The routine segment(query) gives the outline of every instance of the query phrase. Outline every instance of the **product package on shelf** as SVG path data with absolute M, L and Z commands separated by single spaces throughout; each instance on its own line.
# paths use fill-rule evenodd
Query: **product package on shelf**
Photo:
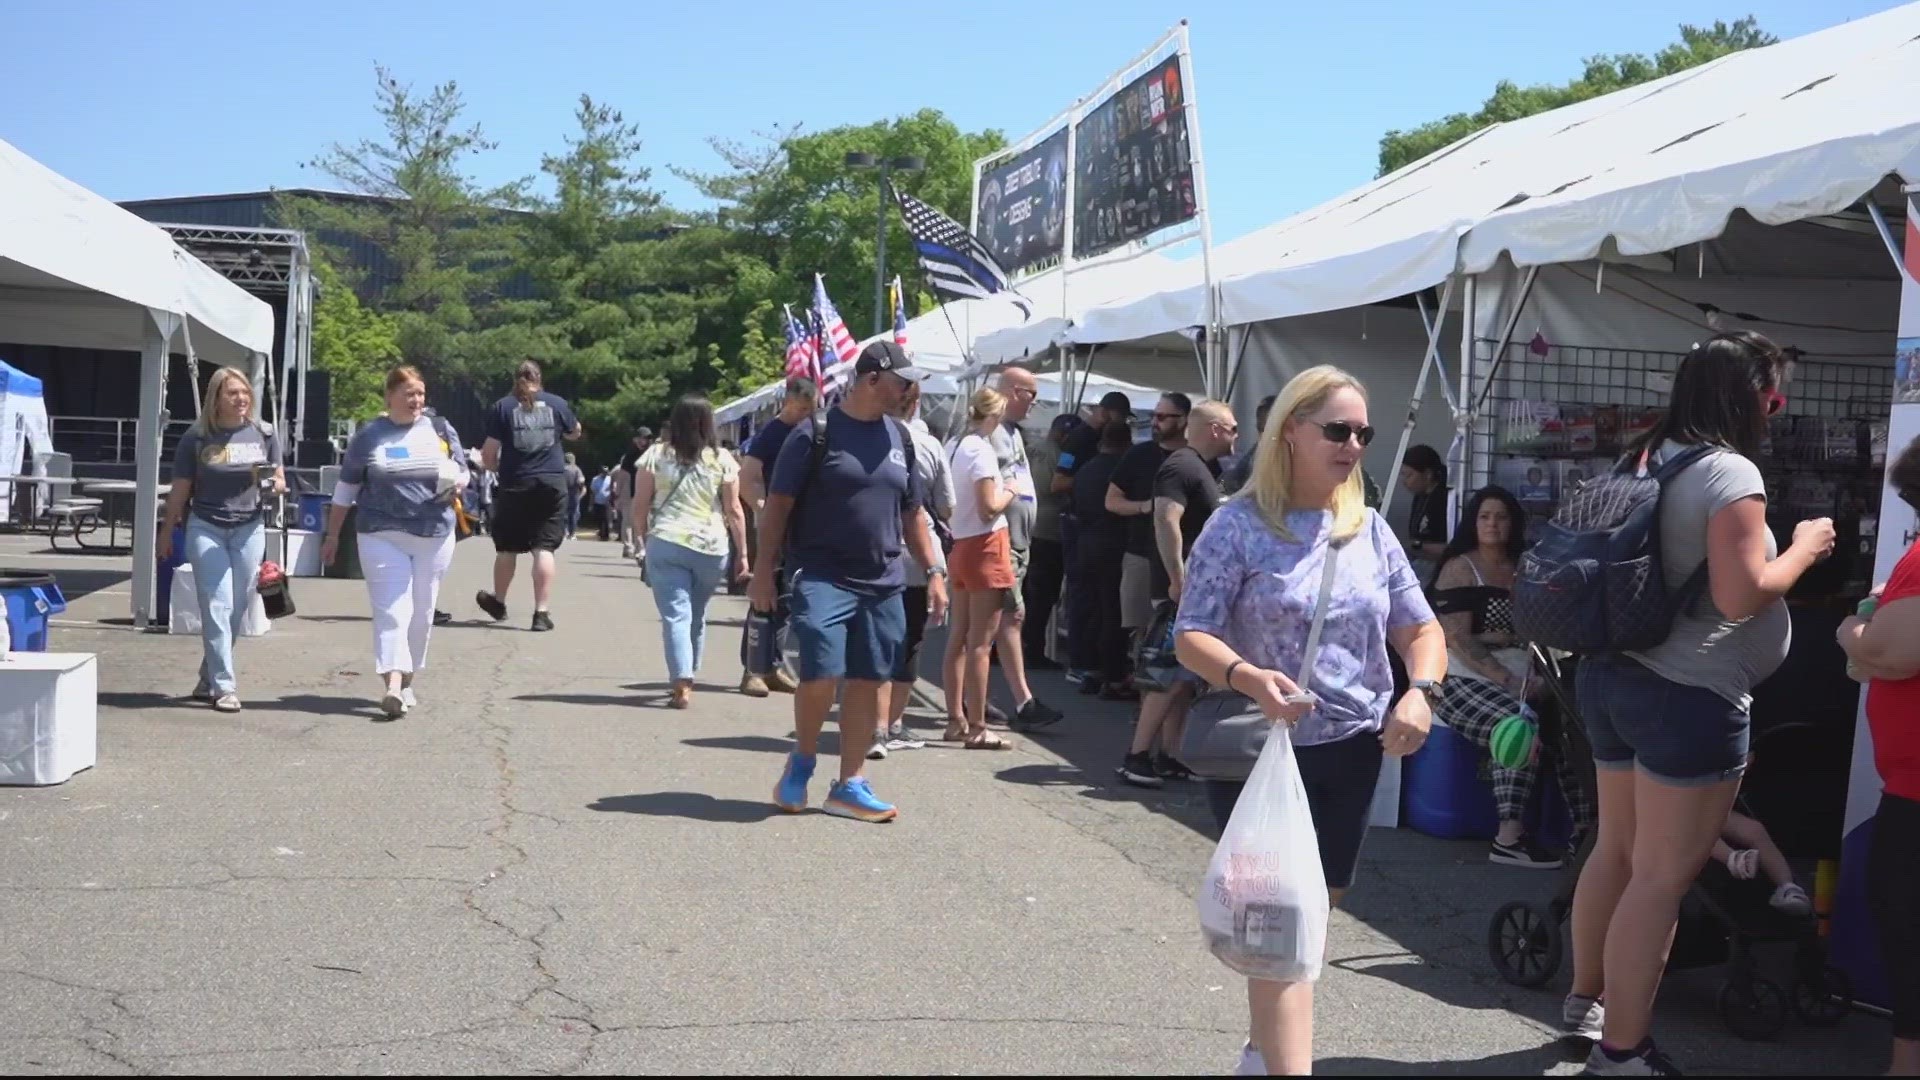
M 1577 490 L 1598 471 L 1594 467 L 1596 459 L 1564 460 L 1556 462 L 1555 488 L 1561 499 L 1565 499 Z M 1606 466 L 1602 464 L 1602 471 Z
M 1858 465 L 1861 459 L 1860 447 L 1861 427 L 1856 420 L 1827 420 L 1824 426 L 1824 462 L 1834 465 Z
M 1812 517 L 1829 516 L 1835 513 L 1839 495 L 1839 485 L 1829 478 L 1816 475 L 1801 474 L 1788 477 L 1785 502 L 1789 515 L 1797 520 Z
M 1873 468 L 1884 469 L 1887 463 L 1889 438 L 1889 422 L 1884 420 L 1869 422 L 1868 429 L 1869 463 Z
M 1495 469 L 1495 481 L 1514 495 L 1532 511 L 1534 504 L 1552 505 L 1555 501 L 1555 471 L 1552 462 L 1532 457 L 1514 457 L 1497 462 Z
M 1565 425 L 1567 451 L 1574 454 L 1586 456 L 1594 455 L 1598 447 L 1598 425 L 1594 410 L 1589 407 L 1563 407 L 1561 410 Z
M 1625 418 L 1622 434 L 1623 445 L 1631 444 L 1650 433 L 1661 420 L 1665 410 L 1655 408 L 1636 410 Z

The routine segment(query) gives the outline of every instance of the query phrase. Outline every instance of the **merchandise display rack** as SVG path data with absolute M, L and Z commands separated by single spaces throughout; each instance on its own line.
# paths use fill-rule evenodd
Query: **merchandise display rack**
M 1598 472 L 1612 468 L 1622 448 L 1656 423 L 1668 402 L 1681 353 L 1549 345 L 1514 343 L 1496 374 L 1472 442 L 1474 487 L 1494 483 L 1517 495 L 1534 525 L 1550 518 L 1563 495 Z M 1856 598 L 1867 592 L 1887 450 L 1892 380 L 1885 364 L 1847 362 L 1800 356 L 1786 388 L 1787 406 L 1769 425 L 1769 439 L 1758 461 L 1767 480 L 1770 522 L 1784 547 L 1797 521 L 1828 515 L 1835 520 L 1842 556 L 1830 572 L 1811 576 L 1797 595 Z M 1494 343 L 1483 341 L 1480 352 L 1490 353 Z

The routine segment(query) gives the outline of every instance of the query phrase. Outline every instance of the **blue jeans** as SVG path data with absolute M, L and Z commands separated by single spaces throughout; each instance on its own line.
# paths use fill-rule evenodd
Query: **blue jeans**
M 651 536 L 646 543 L 647 576 L 661 617 L 669 678 L 673 681 L 691 681 L 700 667 L 704 645 L 707 606 L 725 571 L 725 556 L 706 554 Z
M 190 514 L 186 529 L 186 553 L 193 570 L 200 610 L 204 651 L 199 680 L 217 696 L 237 691 L 232 644 L 256 589 L 265 546 L 265 528 L 261 519 L 228 528 L 216 525 Z
M 1751 715 L 1711 690 L 1674 683 L 1628 657 L 1603 655 L 1582 659 L 1576 675 L 1576 700 L 1586 727 L 1596 768 L 1604 771 L 1636 767 L 1670 787 L 1708 786 L 1739 778 L 1745 770 L 1751 735 Z

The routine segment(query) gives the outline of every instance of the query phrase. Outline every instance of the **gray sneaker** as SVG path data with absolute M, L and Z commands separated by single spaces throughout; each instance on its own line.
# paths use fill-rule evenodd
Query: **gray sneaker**
M 1623 1059 L 1605 1051 L 1597 1041 L 1591 1050 L 1582 1076 L 1643 1077 L 1678 1076 L 1684 1075 L 1671 1060 L 1648 1040 L 1641 1048 Z
M 403 710 L 409 712 L 418 705 L 414 690 L 411 686 L 404 686 L 400 693 Z
M 1584 1040 L 1597 1044 L 1602 1036 L 1605 1011 L 1602 1000 L 1576 995 L 1570 995 L 1564 999 L 1561 1026 L 1563 1038 Z
M 884 739 L 876 737 L 866 755 L 868 760 L 884 760 L 889 752 L 887 743 Z

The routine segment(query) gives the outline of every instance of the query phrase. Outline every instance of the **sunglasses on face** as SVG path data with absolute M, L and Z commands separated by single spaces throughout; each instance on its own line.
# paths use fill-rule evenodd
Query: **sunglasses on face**
M 1335 421 L 1330 423 L 1312 424 L 1320 430 L 1327 441 L 1337 444 L 1345 444 L 1351 440 L 1357 439 L 1362 448 L 1368 447 L 1376 435 L 1375 428 L 1367 425 L 1356 425 L 1343 421 Z
M 1151 417 L 1156 421 L 1165 420 L 1184 420 L 1188 417 L 1186 413 L 1168 413 L 1154 412 Z
M 1787 399 L 1779 390 L 1768 391 L 1765 407 L 1765 416 L 1772 417 L 1781 413 L 1787 405 Z

